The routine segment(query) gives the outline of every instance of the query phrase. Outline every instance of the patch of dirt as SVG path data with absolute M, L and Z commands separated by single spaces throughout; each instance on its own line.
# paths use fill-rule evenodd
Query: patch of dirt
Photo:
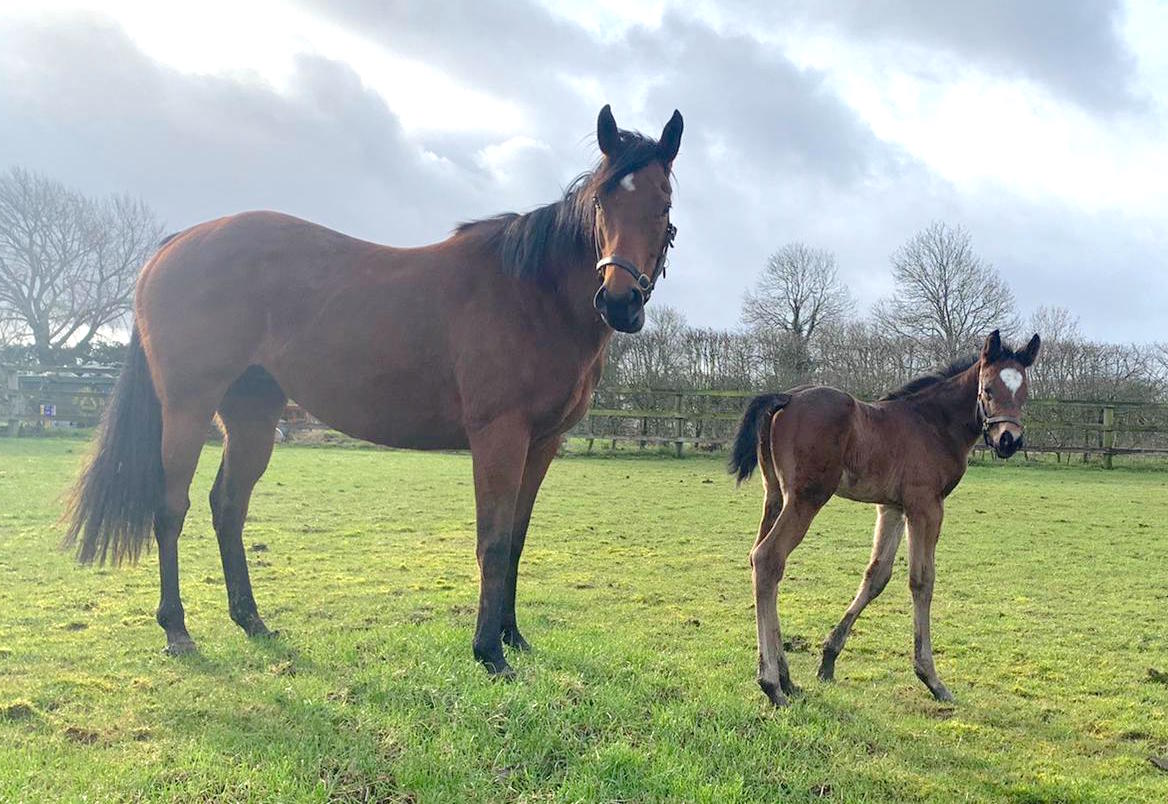
M 64 626 L 64 630 L 74 632 L 84 630 L 89 627 L 87 623 L 76 621 L 68 623 Z
M 1158 683 L 1168 685 L 1168 673 L 1159 670 L 1155 668 L 1148 668 L 1147 673 L 1147 680 L 1154 683 Z
M 410 613 L 406 616 L 406 620 L 411 624 L 418 625 L 429 621 L 433 619 L 433 615 L 432 611 L 425 609 L 419 609 Z
M 269 550 L 268 546 L 264 543 L 256 543 L 251 546 L 251 551 L 256 553 L 265 552 Z
M 1162 771 L 1168 772 L 1168 756 L 1163 757 L 1153 756 L 1149 756 L 1148 760 L 1153 766 Z
M 97 742 L 99 734 L 91 730 L 74 726 L 69 726 L 64 731 L 64 736 L 72 741 L 87 745 L 91 745 Z
M 6 705 L 0 711 L 0 716 L 7 720 L 16 721 L 31 718 L 36 712 L 29 703 L 22 701 L 17 701 Z
M 290 659 L 285 661 L 273 664 L 268 668 L 272 674 L 280 676 L 295 676 L 297 671 L 294 664 Z
M 811 646 L 809 641 L 805 637 L 798 635 L 795 635 L 783 641 L 783 650 L 789 652 L 805 652 L 809 651 Z
M 1118 735 L 1119 739 L 1125 741 L 1138 741 L 1151 739 L 1152 735 L 1146 732 L 1138 730 L 1127 730 L 1122 732 Z

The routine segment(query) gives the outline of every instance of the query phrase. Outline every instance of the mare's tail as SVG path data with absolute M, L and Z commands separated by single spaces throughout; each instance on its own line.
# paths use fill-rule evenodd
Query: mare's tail
M 66 516 L 69 524 L 64 543 L 65 548 L 77 546 L 77 557 L 82 563 L 105 562 L 108 557 L 116 565 L 127 558 L 136 560 L 151 536 L 154 515 L 161 505 L 163 496 L 162 441 L 162 413 L 136 326 L 129 344 L 125 363 L 105 412 L 96 450 L 73 490 Z

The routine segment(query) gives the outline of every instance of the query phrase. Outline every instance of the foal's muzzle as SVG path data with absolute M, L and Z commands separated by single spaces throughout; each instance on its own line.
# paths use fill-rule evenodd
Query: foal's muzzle
M 613 298 L 602 284 L 594 298 L 594 307 L 605 322 L 615 330 L 630 334 L 639 332 L 645 324 L 645 297 L 639 288 L 633 287 L 626 296 Z
M 1007 459 L 1023 448 L 1024 438 L 1021 434 L 1015 439 L 1012 433 L 1004 430 L 994 447 L 995 452 L 1000 458 Z

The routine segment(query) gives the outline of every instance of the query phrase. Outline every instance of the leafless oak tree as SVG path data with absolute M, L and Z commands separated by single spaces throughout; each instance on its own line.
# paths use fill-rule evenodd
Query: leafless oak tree
M 895 289 L 894 296 L 877 304 L 873 314 L 882 326 L 904 337 L 911 338 L 930 350 L 937 360 L 953 360 L 974 349 L 987 332 L 999 328 L 1006 336 L 1018 330 L 1013 293 L 994 267 L 980 258 L 973 249 L 967 230 L 936 221 L 915 235 L 895 252 L 891 259 Z
M 834 255 L 829 251 L 812 248 L 802 243 L 794 242 L 786 245 L 770 256 L 754 288 L 745 293 L 741 316 L 742 323 L 759 337 L 765 339 L 774 374 L 798 381 L 810 371 L 810 344 L 817 331 L 824 326 L 842 323 L 853 311 L 854 305 L 848 290 L 839 278 Z
M 142 201 L 121 195 L 92 200 L 45 176 L 15 167 L 0 177 L 0 329 L 12 340 L 31 340 L 41 363 L 57 363 L 73 354 L 83 354 L 100 331 L 122 320 L 130 308 L 135 280 L 141 266 L 156 246 L 163 229 L 152 211 Z

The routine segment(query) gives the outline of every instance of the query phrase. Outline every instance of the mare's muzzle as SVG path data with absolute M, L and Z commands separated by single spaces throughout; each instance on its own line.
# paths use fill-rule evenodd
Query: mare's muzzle
M 613 298 L 608 292 L 602 284 L 594 296 L 594 307 L 606 324 L 618 331 L 631 334 L 639 332 L 646 322 L 645 307 L 645 297 L 639 288 L 635 287 L 624 297 Z

